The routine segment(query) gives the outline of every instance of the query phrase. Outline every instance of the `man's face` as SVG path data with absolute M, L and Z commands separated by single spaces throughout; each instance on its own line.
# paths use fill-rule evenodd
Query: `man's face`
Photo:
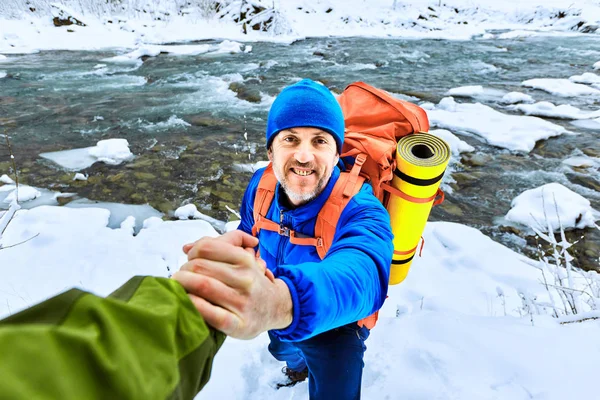
M 298 127 L 281 131 L 274 138 L 268 153 L 269 159 L 272 163 L 275 175 L 293 205 L 299 206 L 317 197 L 326 186 L 331 176 L 334 167 L 338 161 L 337 147 L 334 137 L 330 134 L 318 128 L 304 127 Z

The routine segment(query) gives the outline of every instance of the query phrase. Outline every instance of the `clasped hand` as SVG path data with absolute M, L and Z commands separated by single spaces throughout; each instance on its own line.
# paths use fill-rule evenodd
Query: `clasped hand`
M 241 339 L 250 339 L 267 330 L 286 328 L 292 321 L 292 301 L 288 287 L 281 279 L 275 279 L 263 260 L 256 256 L 254 249 L 258 244 L 258 239 L 244 232 L 236 230 L 215 238 L 206 237 L 183 247 L 183 251 L 187 254 L 188 260 L 173 276 L 187 291 L 193 303 L 208 324 L 230 336 Z

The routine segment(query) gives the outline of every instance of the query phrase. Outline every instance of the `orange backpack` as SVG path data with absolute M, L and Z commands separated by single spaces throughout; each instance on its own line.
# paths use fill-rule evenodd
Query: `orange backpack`
M 394 98 L 388 93 L 361 82 L 356 82 L 348 86 L 338 98 L 345 118 L 345 137 L 341 157 L 349 172 L 342 172 L 330 196 L 317 216 L 314 238 L 298 237 L 294 231 L 267 219 L 266 216 L 274 197 L 277 181 L 270 163 L 267 167 L 258 185 L 253 214 L 255 223 L 252 229 L 253 236 L 257 236 L 261 229 L 277 232 L 281 235 L 288 236 L 292 244 L 315 246 L 320 258 L 324 259 L 333 241 L 338 221 L 344 208 L 366 181 L 371 184 L 374 194 L 385 206 L 390 193 L 399 192 L 388 184 L 392 179 L 396 165 L 395 156 L 397 143 L 400 138 L 409 134 L 428 131 L 429 124 L 426 112 L 418 106 L 408 102 Z M 359 326 L 366 326 L 370 329 L 376 324 L 378 311 L 372 315 L 358 322 Z

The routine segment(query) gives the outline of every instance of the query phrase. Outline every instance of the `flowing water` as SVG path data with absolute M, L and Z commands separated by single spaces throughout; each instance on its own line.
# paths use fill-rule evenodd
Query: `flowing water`
M 115 51 L 49 52 L 17 56 L 0 67 L 8 75 L 0 80 L 0 128 L 10 135 L 24 183 L 93 200 L 133 204 L 148 204 L 167 214 L 184 203 L 194 202 L 203 213 L 225 221 L 233 216 L 227 208 L 238 209 L 245 185 L 252 174 L 245 165 L 266 159 L 264 131 L 268 107 L 281 88 L 305 76 L 322 82 L 339 94 L 348 83 L 361 80 L 415 102 L 427 101 L 438 102 L 450 88 L 469 85 L 529 93 L 538 101 L 547 100 L 557 104 L 568 103 L 587 111 L 598 110 L 600 98 L 563 98 L 520 86 L 523 80 L 537 78 L 564 78 L 592 71 L 591 65 L 600 59 L 600 41 L 591 36 L 569 37 L 536 37 L 523 39 L 463 41 L 344 38 L 305 39 L 289 45 L 270 43 L 252 43 L 248 53 L 183 56 L 164 54 L 135 63 L 123 64 L 100 61 L 119 54 Z M 491 146 L 474 136 L 453 132 L 486 156 L 466 156 L 455 166 L 445 204 L 433 210 L 431 220 L 453 221 L 471 225 L 513 248 L 527 252 L 525 241 L 497 223 L 510 208 L 511 200 L 525 190 L 556 181 L 585 196 L 600 210 L 600 175 L 597 169 L 580 170 L 565 166 L 561 161 L 573 155 L 600 157 L 599 131 L 579 128 L 564 120 L 551 120 L 579 135 L 565 135 L 540 142 L 530 154 L 513 152 Z M 74 173 L 40 157 L 39 153 L 92 146 L 106 138 L 127 138 L 136 159 L 119 167 L 97 163 L 83 171 L 90 176 L 88 181 L 72 181 Z M 597 265 L 600 237 L 596 230 L 587 230 L 578 260 L 589 266 Z M 7 147 L 0 147 L 0 174 L 10 171 Z M 482 102 L 510 114 L 492 99 Z

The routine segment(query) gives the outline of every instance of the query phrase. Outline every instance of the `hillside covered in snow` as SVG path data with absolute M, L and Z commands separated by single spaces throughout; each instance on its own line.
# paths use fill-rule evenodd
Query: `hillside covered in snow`
M 194 41 L 212 38 L 224 38 L 240 40 L 293 40 L 304 37 L 325 36 L 360 36 L 464 39 L 502 34 L 507 31 L 595 33 L 600 25 L 600 6 L 597 1 L 583 0 L 573 3 L 561 0 L 538 1 L 524 0 L 493 1 L 451 0 L 444 1 L 428 0 L 407 1 L 397 0 L 190 0 L 124 0 L 120 1 L 70 0 L 6 0 L 0 3 L 0 53 L 19 53 L 41 49 L 84 49 L 92 41 L 95 48 L 116 47 L 135 47 L 141 44 Z

